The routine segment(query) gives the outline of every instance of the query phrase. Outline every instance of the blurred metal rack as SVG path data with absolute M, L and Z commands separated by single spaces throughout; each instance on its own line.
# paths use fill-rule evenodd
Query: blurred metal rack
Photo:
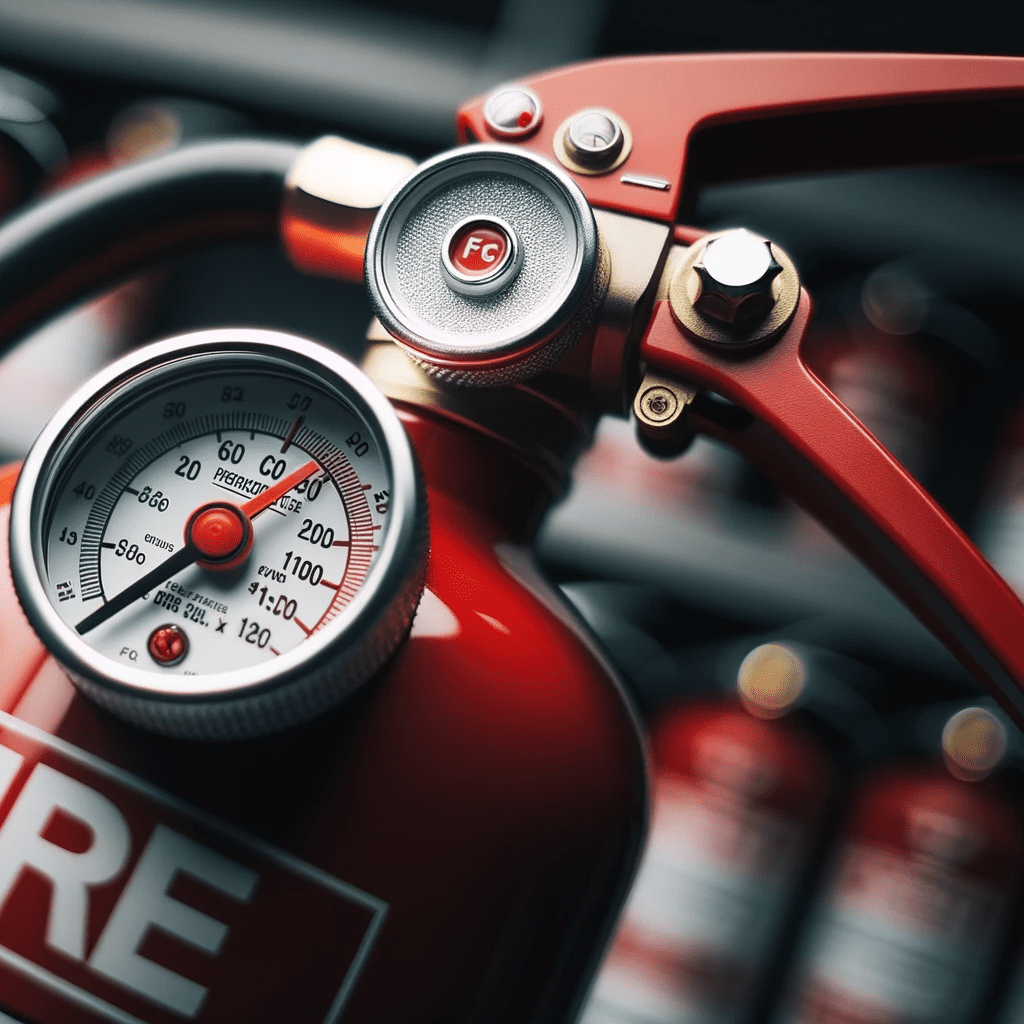
M 462 101 L 504 80 L 541 68 L 592 56 L 603 21 L 604 0 L 578 0 L 556 5 L 536 0 L 504 0 L 492 29 L 389 10 L 387 4 L 328 3 L 323 0 L 293 0 L 285 6 L 252 0 L 217 3 L 194 0 L 5 0 L 0 7 L 0 58 L 116 78 L 324 121 L 356 131 L 407 139 L 409 144 L 435 148 L 452 144 L 455 109 Z
M 567 497 L 548 515 L 537 545 L 540 558 L 557 571 L 636 582 L 661 589 L 678 599 L 761 629 L 799 623 L 799 636 L 839 651 L 869 655 L 972 685 L 970 678 L 939 642 L 861 565 L 837 545 L 827 545 L 811 554 L 795 550 L 776 513 L 725 499 L 713 511 L 677 504 L 642 502 L 633 491 L 583 474 Z M 632 428 L 621 421 L 605 420 L 599 434 L 619 436 Z

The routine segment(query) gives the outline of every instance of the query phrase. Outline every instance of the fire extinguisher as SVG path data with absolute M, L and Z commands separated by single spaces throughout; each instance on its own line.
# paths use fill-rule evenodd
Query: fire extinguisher
M 949 717 L 941 734 L 942 758 L 889 761 L 873 769 L 858 787 L 841 834 L 829 880 L 805 933 L 789 992 L 778 1020 L 793 1024 L 933 1024 L 958 1024 L 971 1020 L 981 1007 L 1021 881 L 1022 817 L 1016 801 L 1005 788 L 987 777 L 1000 764 L 1006 749 L 1006 730 L 994 711 L 970 706 Z
M 613 169 L 632 149 L 613 112 L 583 111 L 559 134 L 558 165 L 529 148 L 558 123 L 519 89 L 525 121 L 490 120 L 497 136 L 526 142 L 452 150 L 419 166 L 327 137 L 300 152 L 286 143 L 232 140 L 156 157 L 50 201 L 0 232 L 0 270 L 8 336 L 54 302 L 181 245 L 282 233 L 299 266 L 342 274 L 364 267 L 376 317 L 413 358 L 389 343 L 368 354 L 365 375 L 320 345 L 281 333 L 233 328 L 168 339 L 129 356 L 86 385 L 44 431 L 25 463 L 10 512 L 12 572 L 27 619 L 78 687 L 24 630 L 40 657 L 4 694 L 1 739 L 0 999 L 19 1016 L 39 1022 L 95 1020 L 297 1020 L 552 1022 L 573 1018 L 634 866 L 645 821 L 645 772 L 637 728 L 605 662 L 538 572 L 530 550 L 537 521 L 588 437 L 595 408 L 622 408 L 631 393 L 653 441 L 680 443 L 691 403 L 709 430 L 748 429 L 747 415 L 651 372 L 636 392 L 639 358 L 674 374 L 689 364 L 711 379 L 690 346 L 679 325 L 744 360 L 776 342 L 786 399 L 809 411 L 799 453 L 816 461 L 798 472 L 844 483 L 860 509 L 929 580 L 938 577 L 930 552 L 913 549 L 888 511 L 849 472 L 852 457 L 897 489 L 901 516 L 919 516 L 946 540 L 947 563 L 968 573 L 938 604 L 991 647 L 998 637 L 959 600 L 975 583 L 1011 625 L 1023 614 L 977 565 L 972 550 L 807 375 L 787 379 L 810 308 L 794 265 L 779 248 L 744 232 L 709 239 L 680 264 L 643 333 L 672 234 L 680 163 L 668 179 L 595 177 L 594 187 L 645 189 L 595 211 L 571 170 Z M 783 746 L 770 761 L 754 762 L 727 733 L 722 744 L 681 753 L 720 803 L 720 846 L 751 818 L 755 845 L 788 865 L 785 820 L 803 764 Z M 772 719 L 799 688 L 781 656 L 744 696 Z M 738 399 L 766 380 L 761 367 L 726 357 L 714 369 Z M 741 908 L 774 882 L 741 844 Z M 790 417 L 773 384 L 761 418 L 796 453 Z M 752 256 L 759 275 L 734 292 L 733 270 Z
M 836 784 L 835 753 L 793 713 L 804 693 L 810 657 L 797 645 L 772 642 L 756 645 L 741 661 L 731 695 L 704 693 L 661 710 L 650 725 L 654 767 L 653 820 L 645 856 L 614 944 L 600 974 L 584 1021 L 591 1024 L 640 1019 L 653 1022 L 741 1021 L 748 1019 L 759 999 Z
M 233 328 L 169 338 L 128 355 L 85 385 L 47 426 L 23 466 L 10 510 L 11 573 L 19 593 L 4 595 L 4 685 L 0 705 L 0 1007 L 37 1024 L 87 1024 L 100 1012 L 114 1020 L 300 1022 L 566 1021 L 576 1016 L 637 864 L 647 819 L 647 770 L 638 726 L 607 661 L 535 565 L 533 534 L 590 432 L 590 418 L 528 388 L 446 390 L 389 341 L 369 349 L 363 372 L 320 344 L 279 332 Z M 462 327 L 494 280 L 471 267 L 480 216 L 461 190 L 500 164 L 509 211 L 529 201 L 547 218 L 509 225 L 500 270 L 508 287 L 556 227 L 568 271 L 558 303 L 537 302 L 546 359 L 592 323 L 609 282 L 593 216 L 577 186 L 539 161 L 469 150 L 423 165 L 379 212 L 376 248 L 387 257 L 410 224 L 450 190 L 453 266 L 442 271 L 432 247 L 421 268 L 461 309 L 441 320 Z M 169 152 L 52 198 L 37 208 L 59 226 L 16 250 L 6 263 L 29 273 L 67 226 L 69 208 L 116 233 L 140 234 L 138 198 L 175 239 L 276 226 L 285 174 L 318 149 L 240 140 Z M 109 517 L 118 504 L 126 522 L 90 531 L 87 516 Z M 43 503 L 70 501 L 59 522 L 40 508 Z M 501 328 L 520 344 L 518 310 Z M 133 479 L 110 486 L 111 459 Z M 50 541 L 59 546 L 43 567 L 35 554 Z

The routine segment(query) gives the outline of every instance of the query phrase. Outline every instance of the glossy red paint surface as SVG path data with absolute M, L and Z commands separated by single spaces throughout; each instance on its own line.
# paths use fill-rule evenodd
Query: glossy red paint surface
M 675 320 L 667 300 L 658 304 L 640 352 L 647 364 L 695 383 L 727 398 L 755 419 L 717 417 L 713 403 L 694 410 L 699 428 L 734 445 L 809 509 L 884 581 L 995 695 L 1018 723 L 1024 725 L 1024 605 L 942 509 L 809 370 L 800 349 L 812 308 L 805 293 L 790 325 L 779 340 L 766 351 L 745 357 L 721 354 L 695 342 Z
M 31 656 L 3 701 L 2 710 L 159 788 L 387 904 L 387 911 L 345 1012 L 345 1021 L 562 1021 L 579 997 L 601 937 L 610 930 L 642 840 L 645 812 L 645 771 L 641 743 L 621 695 L 579 628 L 535 568 L 529 548 L 533 521 L 547 499 L 539 481 L 491 445 L 448 425 L 406 410 L 403 415 L 423 465 L 431 505 L 432 546 L 426 591 L 410 638 L 362 695 L 307 728 L 264 741 L 220 746 L 166 740 L 126 727 L 81 698 L 25 632 L 18 641 Z M 245 987 L 247 1004 L 257 1007 L 283 989 L 297 1008 L 289 1020 L 322 1021 L 322 1001 L 305 1007 L 306 992 L 325 990 L 317 953 L 333 941 L 322 925 L 299 926 L 293 941 L 309 944 L 309 958 L 283 978 L 271 965 L 250 957 L 244 980 L 236 976 L 249 925 L 232 930 L 217 957 L 184 952 L 172 936 L 161 950 L 141 946 L 141 952 L 210 988 L 196 1021 L 217 1019 L 218 992 Z M 41 1022 L 97 1020 L 0 963 L 0 1002 Z M 30 880 L 19 882 L 20 951 L 55 970 L 53 953 L 41 939 L 50 894 Z M 186 826 L 151 801 L 139 808 L 108 792 L 128 822 L 135 852 L 151 840 L 155 823 L 182 833 Z M 88 952 L 105 928 L 131 865 L 107 885 L 97 887 L 90 903 Z M 65 973 L 100 996 L 137 1011 L 153 1005 L 70 962 Z M 0 743 L 67 773 L 69 763 L 0 721 Z M 172 895 L 228 922 L 230 911 L 194 885 Z M 79 780 L 96 789 L 102 784 L 82 768 Z M 7 928 L 18 927 L 0 916 L 0 946 Z M 269 878 L 260 861 L 249 868 Z
M 826 169 L 1007 158 L 1024 154 L 1024 142 L 1016 129 L 1024 104 L 1024 59 L 913 54 L 739 54 L 675 55 L 611 59 L 570 66 L 523 80 L 540 97 L 545 116 L 537 132 L 518 144 L 553 160 L 553 138 L 558 127 L 575 112 L 594 105 L 610 109 L 626 121 L 633 134 L 633 150 L 620 168 L 601 176 L 570 174 L 595 206 L 665 221 L 688 217 L 693 190 L 703 182 Z M 488 130 L 483 114 L 484 95 L 459 109 L 458 128 L 461 141 L 499 141 Z M 671 185 L 666 191 L 621 182 L 623 173 L 663 178 Z M 707 144 L 697 148 L 702 134 Z

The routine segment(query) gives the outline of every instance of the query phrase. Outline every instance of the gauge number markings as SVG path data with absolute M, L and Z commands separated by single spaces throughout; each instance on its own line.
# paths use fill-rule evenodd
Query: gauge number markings
M 288 447 L 305 448 L 310 441 L 314 443 L 318 452 L 322 456 L 326 455 L 329 465 L 323 467 L 323 475 L 301 482 L 296 490 L 306 494 L 306 500 L 313 501 L 318 497 L 324 483 L 328 480 L 334 482 L 346 514 L 353 505 L 348 499 L 354 490 L 361 492 L 372 490 L 372 485 L 359 483 L 350 462 L 338 448 L 321 436 L 309 430 L 302 430 L 302 437 L 298 436 L 304 420 L 300 415 L 292 422 L 284 436 Z M 336 615 L 340 609 L 351 597 L 345 586 L 351 576 L 355 575 L 353 593 L 358 587 L 366 571 L 361 571 L 354 574 L 350 571 L 353 567 L 364 568 L 353 564 L 346 564 L 342 578 L 338 583 L 328 580 L 324 580 L 322 567 L 307 560 L 295 559 L 292 563 L 292 573 L 300 579 L 307 575 L 306 564 L 310 565 L 308 573 L 314 586 L 322 584 L 334 592 L 335 596 L 324 613 L 311 629 L 300 618 L 296 624 L 307 635 L 312 633 Z M 363 538 L 374 529 L 372 522 L 363 523 L 353 522 L 353 517 L 347 516 L 349 523 L 350 539 L 335 539 L 333 528 L 311 520 L 303 520 L 300 539 L 326 547 L 335 547 L 348 548 L 349 562 L 365 562 L 367 570 L 371 553 L 378 548 L 366 541 L 359 545 L 358 526 L 363 526 Z M 171 500 L 158 488 L 151 484 L 141 488 L 132 487 L 126 480 L 120 494 L 129 494 L 145 507 L 158 513 L 169 510 Z M 244 457 L 244 452 L 240 452 L 241 442 L 224 447 L 223 434 L 225 429 L 245 430 L 248 424 L 239 423 L 227 427 L 223 426 L 216 432 L 227 457 L 226 461 L 233 465 L 241 463 Z M 180 447 L 187 440 L 192 440 L 208 432 L 201 429 L 208 424 L 202 423 L 194 425 L 200 430 L 193 429 L 188 431 L 192 436 L 188 438 L 180 437 L 185 431 L 186 424 L 179 424 L 173 436 L 164 440 L 164 453 L 172 447 Z M 201 472 L 201 462 L 186 455 L 178 455 L 179 462 L 174 474 L 189 480 L 196 480 Z M 90 547 L 95 554 L 95 563 L 99 562 L 98 556 L 101 549 L 114 549 L 116 553 L 123 555 L 132 549 L 126 537 L 116 545 L 103 539 L 102 534 L 99 543 L 85 546 Z M 280 477 L 285 470 L 284 460 L 274 460 L 269 456 L 265 456 L 260 464 L 265 476 Z M 345 438 L 349 446 L 355 448 L 358 455 L 364 454 L 368 448 L 357 431 Z M 152 454 L 149 465 L 161 456 L 155 452 L 145 452 L 147 448 L 157 447 L 152 442 L 136 450 L 134 462 L 142 461 L 137 457 Z M 348 470 L 342 474 L 344 478 L 339 487 L 339 482 L 331 471 L 332 465 L 336 469 Z M 302 505 L 293 499 L 290 504 L 286 504 L 287 511 L 301 511 Z M 98 596 L 106 599 L 101 585 L 98 592 L 87 596 L 91 598 Z M 99 510 L 94 505 L 90 518 L 94 524 Z M 103 533 L 114 508 L 111 508 L 104 524 Z M 92 484 L 84 484 L 83 491 L 92 491 Z M 139 467 L 134 475 L 144 471 L 150 466 Z M 355 502 L 357 510 L 361 504 L 365 507 L 365 502 Z M 140 555 L 139 546 L 135 545 L 136 555 Z M 368 507 L 363 515 L 369 520 Z M 218 625 L 217 632 L 224 632 L 222 626 Z M 274 512 L 287 513 L 274 508 Z M 385 508 L 378 508 L 378 512 L 384 512 Z M 369 549 L 361 552 L 358 547 Z M 254 436 L 251 426 L 250 437 Z M 287 447 L 282 443 L 282 450 Z M 83 557 L 88 553 L 83 550 Z M 67 593 L 67 588 L 62 592 Z M 128 467 L 122 466 L 122 470 Z
M 136 657 L 141 637 L 134 635 L 160 610 L 193 625 L 201 634 L 235 636 L 238 644 L 251 639 L 269 655 L 280 655 L 281 642 L 266 639 L 273 622 L 263 621 L 253 637 L 253 616 L 217 603 L 217 598 L 236 606 L 239 594 L 232 580 L 188 572 L 177 586 L 170 579 L 195 564 L 178 524 L 203 496 L 218 500 L 210 485 L 224 493 L 225 505 L 247 505 L 251 495 L 266 492 L 272 482 L 286 479 L 289 457 L 300 451 L 314 458 L 314 474 L 263 508 L 295 540 L 289 546 L 278 528 L 256 532 L 250 569 L 271 557 L 292 590 L 298 586 L 306 598 L 278 584 L 263 592 L 264 607 L 273 596 L 278 622 L 295 621 L 298 639 L 288 641 L 288 649 L 330 623 L 361 589 L 379 546 L 380 517 L 389 510 L 386 449 L 381 448 L 373 427 L 344 397 L 336 399 L 342 415 L 321 420 L 311 397 L 297 391 L 288 402 L 289 418 L 275 417 L 271 404 L 247 408 L 257 398 L 234 386 L 220 396 L 224 404 L 193 415 L 193 401 L 154 402 L 136 407 L 141 414 L 116 420 L 119 433 L 100 427 L 69 465 L 55 512 L 68 521 L 47 527 L 48 555 L 59 559 L 50 578 L 54 605 L 70 602 L 62 616 L 74 629 L 75 608 L 99 600 L 102 623 L 134 603 L 137 610 L 88 643 L 114 655 Z M 326 598 L 311 610 L 303 581 Z M 327 507 L 312 507 L 328 482 L 333 496 Z M 163 420 L 159 434 L 147 434 L 150 412 Z M 79 548 L 60 556 L 57 531 L 65 545 Z M 384 472 L 384 486 L 361 482 Z M 147 580 L 145 588 L 136 586 L 163 564 L 166 570 Z M 182 565 L 166 564 L 172 554 L 182 558 Z M 213 481 L 210 463 L 222 470 Z M 274 446 L 257 441 L 262 433 Z M 200 604 L 181 599 L 192 594 Z M 326 428 L 330 440 L 315 428 Z

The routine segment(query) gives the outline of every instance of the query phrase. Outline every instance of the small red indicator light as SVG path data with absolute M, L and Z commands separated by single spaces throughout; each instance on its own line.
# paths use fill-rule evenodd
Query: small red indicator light
M 184 631 L 174 624 L 159 627 L 152 632 L 147 643 L 147 649 L 154 660 L 160 664 L 166 666 L 176 664 L 184 658 L 188 650 L 188 640 Z

